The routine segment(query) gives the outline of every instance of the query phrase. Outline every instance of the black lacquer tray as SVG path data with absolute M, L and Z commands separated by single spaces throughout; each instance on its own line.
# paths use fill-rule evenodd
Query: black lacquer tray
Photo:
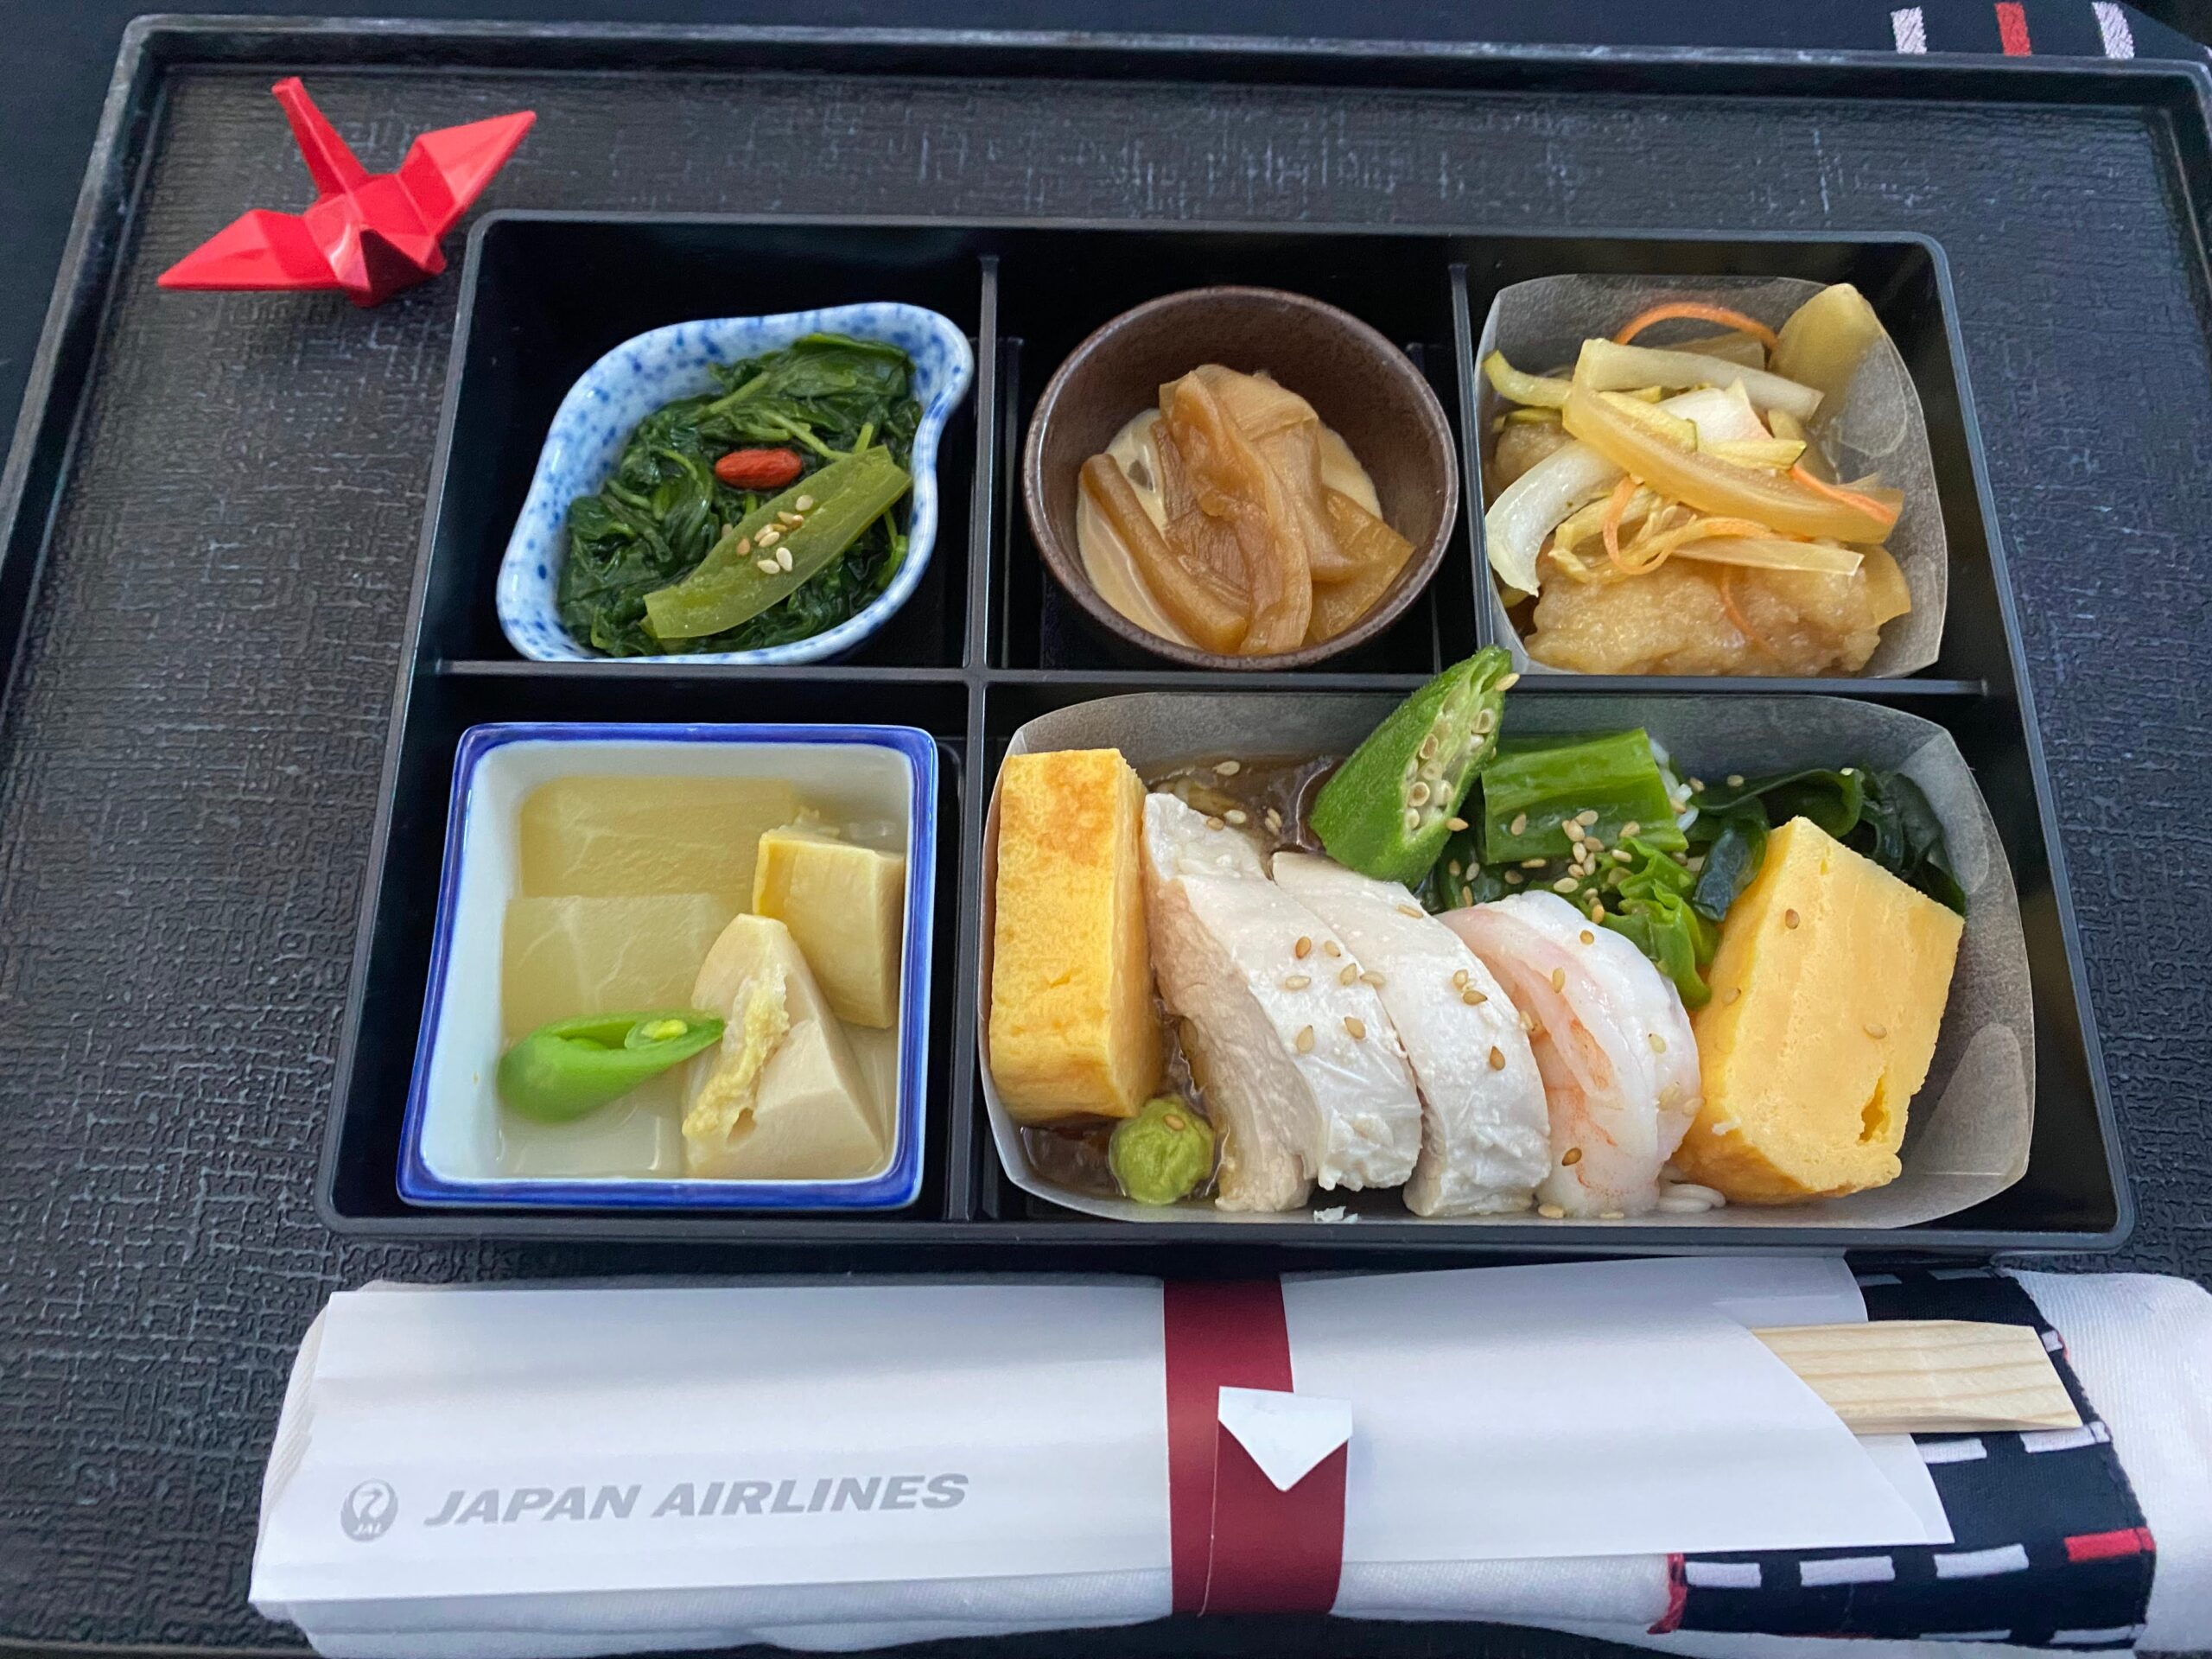
M 375 1140 L 420 1007 L 404 980 L 407 815 L 442 812 L 442 782 L 397 805 L 410 742 L 504 710 L 754 713 L 764 696 L 821 721 L 900 712 L 945 743 L 951 855 L 965 861 L 1000 745 L 1027 715 L 1148 676 L 1071 626 L 1007 510 L 1020 420 L 1075 325 L 1015 280 L 1040 238 L 1142 236 L 1281 280 L 1333 245 L 1417 245 L 1429 276 L 1393 326 L 1456 411 L 1464 375 L 1454 266 L 1476 318 L 1508 246 L 1583 264 L 1635 238 L 1794 257 L 1929 238 L 1950 275 L 1934 340 L 1954 395 L 1953 543 L 1980 610 L 1955 596 L 1945 663 L 1915 680 L 1860 689 L 1951 725 L 1999 801 L 2042 948 L 2045 1059 L 2041 1172 L 1988 1212 L 1882 1241 L 1894 1253 L 2119 1249 L 2121 1265 L 2212 1274 L 2200 1213 L 2212 1162 L 2212 1001 L 2198 963 L 2212 664 L 2203 548 L 2212 544 L 2212 350 L 2203 238 L 2212 79 L 2197 66 L 786 32 L 289 23 L 156 19 L 128 37 L 1 495 L 9 691 L 0 753 L 0 1639 L 213 1647 L 282 1642 L 244 1606 L 254 1492 L 290 1353 L 329 1291 L 371 1279 L 1005 1265 L 1217 1270 L 1337 1262 L 1286 1247 L 1195 1251 L 1160 1233 L 1101 1252 L 1098 1230 L 1034 1210 L 1000 1180 L 978 1124 L 956 987 L 940 988 L 931 1179 L 911 1215 L 637 1243 L 514 1238 L 512 1218 L 407 1216 Z M 248 205 L 298 206 L 308 190 L 267 86 L 296 71 L 372 166 L 391 166 L 419 129 L 532 106 L 541 119 L 486 206 L 557 215 L 501 222 L 485 238 L 596 233 L 714 239 L 738 219 L 834 242 L 940 232 L 950 310 L 989 346 L 949 466 L 964 468 L 925 592 L 856 664 L 776 682 L 595 667 L 545 675 L 503 652 L 487 605 L 512 474 L 456 479 L 438 461 L 460 272 L 363 314 L 335 297 L 162 295 L 154 276 Z M 1427 602 L 1354 671 L 1397 689 L 1478 636 L 1465 532 Z M 1285 1626 L 1232 1623 L 1176 1631 L 1161 1650 L 1283 1650 Z M 962 887 L 948 883 L 941 975 L 974 950 Z M 1332 1242 L 1365 1266 L 1437 1260 L 1413 1241 Z M 1343 1627 L 1328 1651 L 1397 1651 L 1416 1634 Z M 454 584 L 417 646 L 409 595 L 425 555 L 429 595 Z M 2021 714 L 2032 692 L 2049 790 L 2039 810 Z M 547 404 L 497 449 L 507 468 L 537 443 Z M 340 1058 L 354 994 L 379 1015 Z M 2078 982 L 2054 870 L 2071 871 Z M 1499 1651 L 1554 1651 L 1552 1638 L 1499 1635 Z M 2097 1047 L 2109 1071 L 2109 1122 L 2094 1105 Z
M 1120 226 L 503 213 L 482 219 L 470 239 L 416 587 L 412 651 L 401 678 L 348 1027 L 321 1173 L 327 1215 L 340 1229 L 381 1234 L 746 1240 L 811 1251 L 914 1252 L 1016 1267 L 1038 1249 L 1255 1263 L 1283 1249 L 1312 1263 L 1353 1264 L 1378 1255 L 1441 1264 L 1517 1252 L 1718 1248 L 1699 1230 L 1528 1222 L 1475 1227 L 1371 1218 L 1317 1240 L 1308 1224 L 1102 1224 L 1017 1191 L 1003 1176 L 982 1120 L 976 1022 L 983 806 L 1008 736 L 1041 710 L 1124 690 L 1405 690 L 1493 638 L 1472 512 L 1421 601 L 1379 638 L 1314 670 L 1230 674 L 1174 670 L 1096 629 L 1046 572 L 1017 505 L 1020 439 L 1046 378 L 1089 332 L 1145 299 L 1210 283 L 1264 283 L 1324 298 L 1373 324 L 1423 364 L 1459 426 L 1470 480 L 1483 448 L 1473 429 L 1475 334 L 1497 287 L 1550 273 L 1739 274 L 1854 281 L 1880 310 L 1923 394 L 1950 550 L 1952 590 L 1943 653 L 1926 673 L 1890 681 L 1529 676 L 1519 698 L 1658 692 L 1862 696 L 1909 708 L 1949 728 L 1984 783 L 2020 887 L 2037 1013 L 2036 1135 L 2024 1179 L 1965 1215 L 1910 1229 L 1729 1230 L 1726 1248 L 1968 1250 L 2109 1247 L 2125 1232 L 2126 1207 L 2093 1035 L 2077 1019 L 2069 899 L 2051 848 L 2033 713 L 2019 689 L 2018 626 L 1988 507 L 1942 250 L 1930 239 L 1732 231 L 1658 237 L 1594 228 L 1570 236 L 1318 226 Z M 398 1136 L 423 995 L 456 741 L 471 724 L 512 720 L 906 721 L 931 732 L 944 751 L 924 1192 L 906 1211 L 863 1217 L 412 1208 L 395 1191 Z M 917 592 L 885 629 L 845 662 L 798 667 L 521 661 L 499 632 L 493 580 L 554 409 L 578 375 L 604 353 L 644 330 L 700 315 L 762 314 L 867 299 L 926 304 L 971 332 L 982 370 L 938 461 L 945 509 L 937 554 Z

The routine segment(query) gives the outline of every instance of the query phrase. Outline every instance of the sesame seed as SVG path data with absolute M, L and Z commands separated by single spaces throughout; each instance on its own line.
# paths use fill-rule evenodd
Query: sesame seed
M 1632 864 L 1634 861 L 1633 854 L 1624 849 L 1615 848 L 1611 854 L 1611 858 L 1618 863 L 1624 865 Z
M 1726 776 L 1726 783 L 1731 788 L 1740 788 L 1744 784 L 1745 780 L 1742 774 L 1732 773 Z
M 1360 971 L 1356 963 L 1348 962 L 1341 970 L 1338 976 L 1340 984 L 1348 986 L 1357 982 Z
M 1455 816 L 1446 819 L 1447 829 L 1454 833 L 1465 831 L 1469 826 L 1467 821 L 1463 818 Z
M 1424 916 L 1425 912 L 1416 906 L 1400 905 L 1395 907 L 1400 914 L 1411 918 L 1419 918 Z
M 1359 976 L 1360 980 L 1371 987 L 1379 988 L 1384 986 L 1386 982 L 1384 976 L 1375 970 L 1363 970 Z
M 1294 1039 L 1294 1046 L 1298 1052 L 1303 1054 L 1311 1052 L 1314 1047 L 1315 1037 L 1313 1027 L 1309 1025 L 1301 1028 Z
M 1498 1071 L 1504 1069 L 1507 1064 L 1506 1058 L 1500 1047 L 1494 1046 L 1490 1049 L 1488 1059 L 1490 1069 Z
M 1279 834 L 1282 827 L 1282 821 L 1280 812 L 1274 809 L 1269 807 L 1265 815 L 1265 822 L 1270 832 Z
M 1527 828 L 1528 821 L 1528 815 L 1524 812 L 1516 815 L 1509 826 L 1509 830 L 1511 835 L 1517 836 L 1524 833 Z
M 1536 1213 L 1543 1218 L 1550 1220 L 1562 1219 L 1565 1215 L 1564 1209 L 1554 1204 L 1546 1203 L 1538 1205 Z
M 1333 958 L 1341 956 L 1341 947 L 1332 939 L 1323 941 L 1321 948 L 1325 955 Z
M 1580 1162 L 1584 1155 L 1580 1147 L 1571 1147 L 1563 1154 L 1560 1161 L 1563 1166 L 1571 1166 Z
M 1364 1040 L 1366 1034 L 1366 1026 L 1358 1017 L 1347 1015 L 1344 1020 L 1344 1029 L 1354 1040 Z
M 1885 1038 L 1888 1034 L 1886 1027 L 1879 1023 L 1869 1022 L 1863 1027 L 1869 1037 L 1878 1040 Z
M 757 569 L 764 574 L 772 575 L 780 573 L 781 566 L 779 561 L 772 557 L 764 557 L 755 562 Z
M 1519 1020 L 1526 1033 L 1533 1034 L 1541 1029 L 1538 1023 L 1533 1016 L 1523 1011 L 1519 1014 Z
M 1629 821 L 1623 825 L 1620 833 L 1623 838 L 1633 836 L 1639 833 L 1641 826 L 1637 821 Z
M 772 545 L 780 537 L 780 531 L 772 525 L 765 528 L 760 531 L 757 539 L 757 544 L 764 548 Z
M 1173 1131 L 1179 1132 L 1187 1128 L 1187 1121 L 1181 1114 L 1170 1111 L 1163 1115 L 1161 1121 L 1166 1127 Z
M 1604 912 L 1601 903 L 1592 900 L 1589 914 L 1593 925 L 1602 925 L 1604 920 Z
M 741 558 L 749 556 L 753 550 L 753 543 L 750 537 L 740 540 L 734 550 L 735 556 Z
M 1739 1127 L 1739 1120 L 1732 1118 L 1713 1123 L 1711 1132 L 1717 1135 L 1722 1135 L 1735 1132 Z
M 1462 885 L 1459 893 L 1460 903 L 1464 906 L 1473 904 L 1471 887 Z M 1516 881 L 1518 877 L 1509 874 L 1508 881 Z
M 1584 836 L 1586 832 L 1579 820 L 1571 818 L 1562 820 L 1560 827 L 1570 842 L 1580 842 Z
M 1240 809 L 1232 808 L 1228 810 L 1222 815 L 1229 824 L 1242 826 L 1248 822 L 1247 814 Z
M 1610 1221 L 1625 1219 L 1624 1212 L 1618 1211 L 1606 1211 L 1599 1213 L 1599 1219 Z
M 1216 763 L 1212 768 L 1217 775 L 1224 778 L 1236 776 L 1241 770 L 1241 762 L 1233 759 L 1229 759 Z
M 1310 976 L 1300 974 L 1294 974 L 1286 977 L 1282 982 L 1282 988 L 1287 991 L 1299 991 L 1308 988 L 1312 982 Z
M 1489 1000 L 1484 993 L 1471 986 L 1462 988 L 1461 1000 L 1467 1006 L 1481 1006 Z
M 1580 942 L 1586 945 L 1594 943 L 1595 935 L 1591 930 L 1584 929 L 1580 931 L 1579 936 Z
M 1577 815 L 1578 821 L 1586 826 L 1592 825 L 1598 822 L 1599 815 L 1595 809 L 1586 809 Z
M 1563 968 L 1554 968 L 1549 976 L 1552 987 L 1555 992 L 1564 991 L 1566 975 Z
M 1470 972 L 1465 967 L 1455 970 L 1451 982 L 1455 989 L 1463 989 L 1468 985 L 1471 976 Z
M 1512 886 L 1521 885 L 1526 880 L 1520 870 L 1507 870 L 1503 878 L 1507 884 Z
M 1848 777 L 1856 775 L 1856 768 L 1847 766 L 1840 769 L 1840 775 Z
M 1220 831 L 1226 827 L 1224 820 L 1217 817 L 1209 817 L 1205 821 L 1209 830 Z
M 801 494 L 794 503 L 794 508 L 798 512 L 803 513 L 810 510 L 816 505 L 814 498 L 809 494 Z
M 803 518 L 798 514 L 787 511 L 779 512 L 778 518 L 779 523 L 787 527 L 797 527 L 804 523 Z
M 1501 693 L 1510 690 L 1519 681 L 1522 676 L 1516 671 L 1507 673 L 1498 683 L 1498 689 Z
M 1662 1035 L 1656 1032 L 1649 1032 L 1648 1035 L 1648 1040 L 1650 1047 L 1655 1053 L 1664 1053 L 1667 1050 L 1667 1044 Z
M 1455 880 L 1462 876 L 1464 870 L 1462 861 L 1456 860 L 1447 861 L 1447 875 Z
M 1310 955 L 1313 947 L 1313 942 L 1310 937 L 1301 936 L 1296 940 L 1294 949 L 1294 957 L 1302 960 Z
M 1520 868 L 1523 869 L 1541 869 L 1548 861 L 1541 857 L 1532 857 L 1521 861 Z
M 793 555 L 788 546 L 779 546 L 776 550 L 776 561 L 780 569 L 786 573 L 791 572 L 794 567 Z
M 1693 777 L 1687 781 L 1689 791 L 1693 793 L 1703 793 L 1707 786 L 1701 779 Z
M 1561 893 L 1573 893 L 1578 885 L 1575 876 L 1570 874 L 1560 877 L 1552 884 L 1554 891 Z
M 1421 827 L 1421 817 L 1420 812 L 1415 809 L 1408 807 L 1402 815 L 1403 828 L 1409 833 L 1417 832 Z
M 1786 928 L 1794 929 L 1800 925 L 1801 918 L 1798 912 L 1794 908 L 1785 908 L 1783 915 L 1783 922 Z

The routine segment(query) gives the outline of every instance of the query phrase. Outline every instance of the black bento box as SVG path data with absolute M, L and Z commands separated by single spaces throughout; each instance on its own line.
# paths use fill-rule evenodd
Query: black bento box
M 1711 1249 L 1843 1249 L 1896 1256 L 2113 1249 L 2133 1223 L 2087 993 L 1941 247 L 1913 236 L 1410 233 L 1322 227 L 1248 228 L 494 213 L 471 236 L 318 1196 L 326 1221 L 365 1236 L 659 1240 L 747 1247 L 727 1260 L 754 1266 L 1101 1268 L 1201 1274 L 1333 1266 L 1444 1266 L 1510 1256 Z M 1404 691 L 1494 638 L 1480 531 L 1481 434 L 1471 430 L 1477 330 L 1497 289 L 1541 275 L 1784 276 L 1857 283 L 1874 304 L 1911 371 L 1925 413 L 1951 563 L 1948 620 L 1938 661 L 1906 678 L 1822 680 L 1529 676 L 1516 699 L 1656 694 L 1847 696 L 1906 709 L 1947 728 L 1976 774 L 2010 859 L 2020 903 L 2034 996 L 2036 1113 L 2026 1175 L 1966 1213 L 1907 1229 L 1636 1229 L 1535 1220 L 1470 1227 L 1368 1219 L 1357 1227 L 1098 1223 L 1028 1197 L 1002 1177 L 982 1117 L 975 1005 L 983 811 L 1010 734 L 1042 711 L 1135 690 L 1207 696 L 1224 677 L 1162 667 L 1098 631 L 1046 574 L 1019 508 L 1019 448 L 1033 406 L 1056 365 L 1090 330 L 1144 299 L 1215 282 L 1292 289 L 1344 308 L 1402 345 L 1425 372 L 1459 432 L 1468 506 L 1430 588 L 1391 628 L 1348 657 L 1306 671 L 1236 674 L 1238 692 Z M 455 747 L 465 728 L 505 720 L 898 721 L 925 728 L 940 744 L 938 868 L 923 1190 L 907 1210 L 863 1217 L 411 1209 L 395 1185 L 400 1128 L 426 977 Z M 977 375 L 939 457 L 940 526 L 933 563 L 911 601 L 845 661 L 798 667 L 521 660 L 504 642 L 493 607 L 493 576 L 554 409 L 577 375 L 611 346 L 652 327 L 696 317 L 760 314 L 863 300 L 905 301 L 937 309 L 970 333 Z

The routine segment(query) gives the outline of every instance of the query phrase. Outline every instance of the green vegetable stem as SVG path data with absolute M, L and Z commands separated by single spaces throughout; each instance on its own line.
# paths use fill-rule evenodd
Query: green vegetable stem
M 1499 864 L 1534 858 L 1562 859 L 1572 855 L 1576 842 L 1593 836 L 1608 849 L 1629 835 L 1662 852 L 1680 851 L 1687 845 L 1647 733 L 1637 729 L 1592 738 L 1554 741 L 1538 747 L 1512 746 L 1491 764 L 1484 775 L 1483 842 L 1484 861 Z M 1576 823 L 1577 833 L 1570 836 L 1566 825 Z
M 1315 798 L 1309 817 L 1311 829 L 1331 855 L 1350 868 L 1373 877 L 1419 886 L 1436 863 L 1477 775 L 1497 750 L 1504 694 L 1515 679 L 1507 652 L 1493 646 L 1443 671 L 1394 710 L 1327 781 Z
M 697 1011 L 683 1009 L 586 1015 L 551 1023 L 530 1033 L 500 1058 L 495 1076 L 499 1096 L 511 1110 L 543 1122 L 566 1122 L 584 1116 L 711 1046 L 723 1034 L 724 1020 Z
M 661 642 L 686 640 L 727 632 L 783 601 L 840 556 L 907 491 L 911 480 L 886 448 L 878 445 L 853 456 L 841 457 L 770 499 L 726 531 L 698 567 L 680 582 L 646 594 L 647 628 Z
M 1109 1166 L 1126 1196 L 1141 1204 L 1164 1205 L 1176 1203 L 1193 1191 L 1213 1172 L 1214 1135 L 1209 1123 L 1178 1096 L 1162 1096 L 1148 1100 L 1137 1114 L 1117 1125 L 1109 1141 Z

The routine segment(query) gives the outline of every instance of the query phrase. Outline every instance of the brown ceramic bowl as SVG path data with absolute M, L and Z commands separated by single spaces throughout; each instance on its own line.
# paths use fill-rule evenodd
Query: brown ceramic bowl
M 1103 629 L 1121 639 L 1187 668 L 1285 671 L 1314 664 L 1353 649 L 1384 631 L 1417 597 L 1440 563 L 1459 510 L 1459 482 L 1451 429 L 1440 403 L 1416 365 L 1383 335 L 1342 310 L 1298 294 L 1253 287 L 1216 286 L 1170 295 L 1123 313 L 1091 334 L 1062 364 L 1045 390 L 1028 427 L 1023 464 L 1023 498 L 1032 533 L 1052 575 Z M 1325 643 L 1269 655 L 1225 655 L 1174 643 L 1123 617 L 1094 589 L 1081 559 L 1076 530 L 1079 470 L 1135 413 L 1156 404 L 1159 387 L 1208 362 L 1252 373 L 1264 370 L 1312 404 L 1323 422 L 1339 433 L 1372 477 L 1384 518 L 1414 549 L 1395 583 L 1355 626 Z

